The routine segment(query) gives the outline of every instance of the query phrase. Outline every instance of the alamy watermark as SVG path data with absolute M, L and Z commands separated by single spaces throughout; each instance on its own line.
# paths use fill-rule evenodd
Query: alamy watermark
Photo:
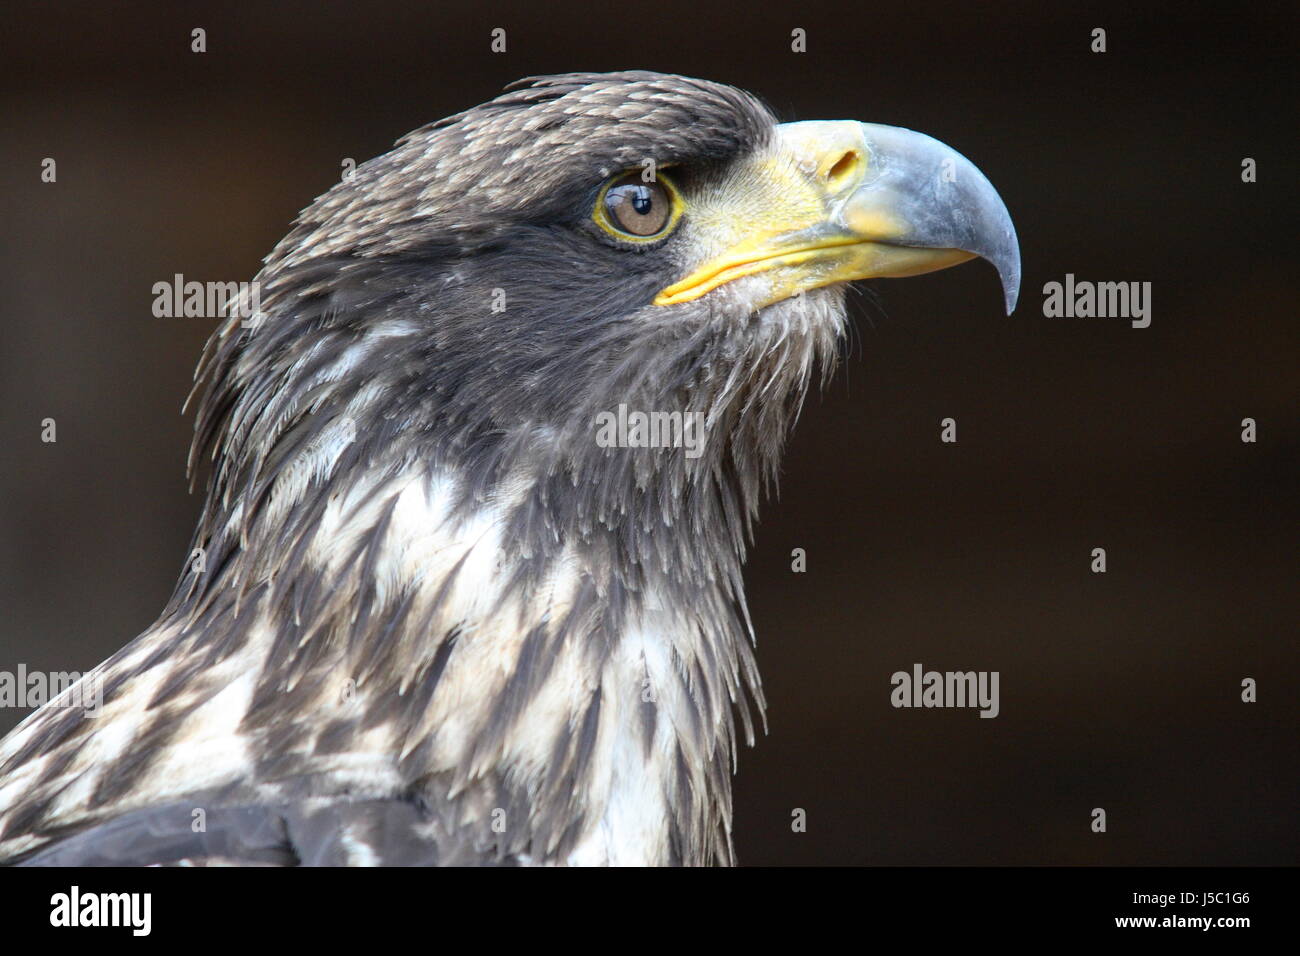
M 1148 328 L 1151 323 L 1151 282 L 1095 282 L 1087 280 L 1076 280 L 1072 273 L 1067 273 L 1064 282 L 1050 281 L 1043 286 L 1043 313 L 1044 317 L 1129 318 L 1133 328 Z
M 976 671 L 952 672 L 924 671 L 920 663 L 915 663 L 911 672 L 899 671 L 891 675 L 891 684 L 895 687 L 890 696 L 892 706 L 896 708 L 924 707 L 929 708 L 980 708 L 980 718 L 996 718 L 1000 711 L 999 685 L 1001 672 Z
M 50 897 L 51 909 L 49 920 L 51 927 L 121 927 L 130 928 L 134 936 L 148 936 L 151 931 L 151 912 L 152 898 L 150 892 L 104 892 L 82 891 L 78 885 L 72 885 L 68 893 L 56 893 Z
M 29 671 L 24 663 L 19 663 L 15 672 L 0 669 L 0 707 L 28 709 L 47 705 L 82 709 L 85 717 L 95 717 L 100 714 L 103 702 L 103 675 L 94 671 L 84 674 L 74 671 L 49 672 L 37 670 Z
M 629 411 L 626 404 L 619 404 L 616 411 L 602 411 L 595 416 L 596 442 L 599 447 L 644 448 L 683 448 L 687 458 L 696 459 L 702 454 L 705 442 L 705 414 L 699 411 Z
M 151 290 L 154 296 L 152 310 L 154 316 L 159 318 L 182 317 L 207 318 L 214 319 L 235 316 L 247 321 L 260 311 L 260 282 L 201 282 L 194 280 L 186 281 L 183 275 L 177 273 L 171 282 L 162 281 L 154 283 Z

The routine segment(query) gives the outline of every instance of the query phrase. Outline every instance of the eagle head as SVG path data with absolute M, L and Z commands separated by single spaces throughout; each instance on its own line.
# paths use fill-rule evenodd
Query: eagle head
M 201 368 L 207 383 L 192 460 L 208 453 L 217 465 L 199 540 L 222 552 L 268 513 L 283 544 L 282 516 L 324 500 L 331 485 L 366 470 L 417 467 L 454 473 L 460 512 L 496 503 L 521 559 L 511 570 L 524 585 L 544 574 L 547 556 L 577 546 L 633 596 L 664 575 L 677 587 L 734 574 L 763 483 L 774 475 L 783 441 L 815 368 L 830 371 L 844 320 L 845 283 L 858 279 L 912 275 L 983 256 L 999 269 L 1009 312 L 1019 285 L 1019 248 L 1009 215 L 989 181 L 965 158 L 927 135 L 854 121 L 779 123 L 754 96 L 718 83 L 646 72 L 549 76 L 520 81 L 490 102 L 417 130 L 320 197 L 270 255 L 260 276 L 260 311 L 249 320 L 233 319 L 212 338 Z M 600 434 L 631 416 L 643 434 Z M 657 420 L 671 435 L 646 435 Z

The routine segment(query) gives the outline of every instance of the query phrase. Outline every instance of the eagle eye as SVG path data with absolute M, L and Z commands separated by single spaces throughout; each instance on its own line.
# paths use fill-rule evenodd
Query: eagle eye
M 607 232 L 619 239 L 639 241 L 660 239 L 674 228 L 681 211 L 681 202 L 675 189 L 660 174 L 654 181 L 644 182 L 639 172 L 629 172 L 615 177 L 602 190 L 594 212 L 595 221 Z

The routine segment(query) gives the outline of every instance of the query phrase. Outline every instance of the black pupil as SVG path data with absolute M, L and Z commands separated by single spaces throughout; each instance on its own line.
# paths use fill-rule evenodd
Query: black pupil
M 662 231 L 669 222 L 671 202 L 659 184 L 624 180 L 613 185 L 606 194 L 605 203 L 610 222 L 617 228 L 629 234 L 640 237 L 651 237 Z

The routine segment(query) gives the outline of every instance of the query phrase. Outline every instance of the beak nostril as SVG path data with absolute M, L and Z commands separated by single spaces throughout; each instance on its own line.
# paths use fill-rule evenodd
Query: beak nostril
M 826 171 L 826 178 L 829 183 L 834 183 L 852 174 L 857 167 L 860 160 L 860 153 L 853 148 L 844 152 Z

